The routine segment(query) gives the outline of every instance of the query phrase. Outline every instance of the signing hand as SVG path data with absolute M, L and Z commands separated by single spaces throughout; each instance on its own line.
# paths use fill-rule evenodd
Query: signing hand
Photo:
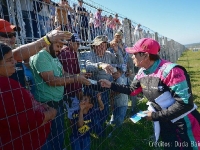
M 101 87 L 110 88 L 111 86 L 111 82 L 105 79 L 100 79 L 102 80 L 99 80 Z
M 146 113 L 147 115 L 145 118 L 150 121 L 152 121 L 152 112 L 150 111 L 144 111 L 145 115 Z

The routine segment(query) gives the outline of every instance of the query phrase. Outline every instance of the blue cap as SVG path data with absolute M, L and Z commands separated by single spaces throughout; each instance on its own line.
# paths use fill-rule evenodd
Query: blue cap
M 67 41 L 78 42 L 82 42 L 82 41 L 77 33 L 72 33 L 74 34 L 70 37 L 72 38 Z

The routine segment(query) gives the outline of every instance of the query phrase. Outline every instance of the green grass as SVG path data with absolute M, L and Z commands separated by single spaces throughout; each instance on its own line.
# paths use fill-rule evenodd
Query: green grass
M 152 122 L 146 121 L 145 119 L 135 124 L 131 121 L 128 118 L 131 114 L 130 113 L 130 108 L 127 113 L 127 118 L 128 119 L 126 119 L 121 127 L 114 129 L 114 127 L 108 126 L 110 127 L 106 128 L 106 133 L 105 137 L 100 139 L 96 139 L 92 138 L 92 150 L 139 150 L 137 149 L 141 150 L 141 148 L 142 146 L 142 149 L 146 149 L 150 150 L 152 148 L 149 148 L 149 141 L 153 141 L 151 139 L 151 137 L 153 133 Z M 139 101 L 138 104 L 138 109 L 145 110 L 146 108 L 146 100 L 142 101 Z M 108 136 L 109 132 L 110 134 L 112 131 L 112 134 L 109 138 Z
M 195 52 L 191 51 L 188 51 L 184 52 L 177 62 L 179 64 L 185 67 L 188 72 L 190 76 L 191 83 L 193 95 L 194 101 L 197 105 L 198 106 L 200 106 L 200 51 Z M 200 111 L 200 108 L 198 108 L 198 111 Z
M 122 126 L 120 128 L 114 129 L 114 127 L 110 126 L 106 128 L 104 137 L 101 137 L 97 139 L 92 137 L 91 136 L 92 144 L 91 150 L 155 150 L 155 148 L 151 147 L 150 147 L 149 143 L 152 142 L 153 128 L 153 123 L 144 119 L 135 124 L 128 119 L 132 114 L 130 113 L 130 109 L 128 109 L 127 114 L 127 118 L 124 122 Z M 189 74 L 191 79 L 192 89 L 193 94 L 195 103 L 199 106 L 200 106 L 200 51 L 197 52 L 187 51 L 182 54 L 182 55 L 177 62 L 179 64 L 185 67 Z M 137 108 L 138 110 L 136 111 L 142 110 L 146 110 L 147 108 L 146 104 L 147 100 L 143 100 L 138 102 Z M 66 144 L 68 145 L 67 150 L 69 150 L 70 149 L 69 144 L 67 139 Z M 109 133 L 111 133 L 112 131 L 112 136 L 108 137 Z

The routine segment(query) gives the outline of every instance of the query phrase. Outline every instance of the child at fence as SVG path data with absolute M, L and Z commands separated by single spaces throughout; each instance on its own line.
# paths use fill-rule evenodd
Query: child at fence
M 72 150 L 90 150 L 90 145 L 91 141 L 90 138 L 90 134 L 91 128 L 95 125 L 93 121 L 94 116 L 95 116 L 98 111 L 102 111 L 104 109 L 104 105 L 101 99 L 101 93 L 98 93 L 96 97 L 99 105 L 99 108 L 93 108 L 94 103 L 95 99 L 91 95 L 87 94 L 84 95 L 80 102 L 80 109 L 73 112 L 71 117 L 72 117 L 71 121 L 73 130 L 72 134 L 70 137 L 71 144 L 72 148 Z
M 116 125 L 116 127 L 120 126 L 123 122 L 125 117 L 128 106 L 128 95 L 116 92 L 113 92 L 112 90 L 111 94 L 113 98 L 112 98 L 111 102 L 111 106 L 113 109 L 113 121 L 111 121 L 111 123 Z M 126 85 L 126 82 L 122 76 L 122 69 L 117 67 L 117 71 L 114 73 L 112 75 L 115 83 L 117 83 L 121 85 Z

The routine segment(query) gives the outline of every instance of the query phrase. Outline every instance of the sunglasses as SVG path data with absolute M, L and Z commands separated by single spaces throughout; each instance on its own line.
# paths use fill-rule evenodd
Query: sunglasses
M 0 32 L 0 36 L 6 38 L 12 38 L 13 36 L 16 37 L 16 32 L 8 33 Z

